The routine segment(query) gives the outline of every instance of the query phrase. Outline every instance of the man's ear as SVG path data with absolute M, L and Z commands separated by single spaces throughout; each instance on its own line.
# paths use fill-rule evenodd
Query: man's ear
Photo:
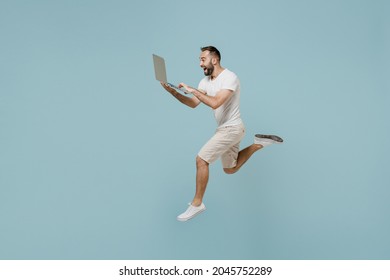
M 211 60 L 213 65 L 216 65 L 217 63 L 217 58 L 213 57 L 212 60 Z

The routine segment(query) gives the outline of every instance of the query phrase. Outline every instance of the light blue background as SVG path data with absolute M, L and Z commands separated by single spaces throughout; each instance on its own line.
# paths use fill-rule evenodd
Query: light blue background
M 390 181 L 389 118 L 390 6 L 388 1 L 305 1 L 13 1 L 0 1 L 0 259 L 390 259 Z M 205 199 L 208 211 L 186 224 L 175 220 L 193 197 L 196 153 L 216 128 L 211 109 L 203 105 L 194 110 L 185 107 L 164 91 L 154 79 L 151 53 L 166 57 L 169 80 L 196 86 L 203 75 L 198 59 L 200 47 L 212 44 L 222 52 L 222 65 L 237 73 L 242 83 L 241 111 L 248 131 L 242 147 L 252 144 L 254 133 L 276 133 L 285 138 L 285 144 L 267 148 L 255 155 L 239 173 L 230 176 L 223 173 L 219 162 L 211 167 L 211 176 Z

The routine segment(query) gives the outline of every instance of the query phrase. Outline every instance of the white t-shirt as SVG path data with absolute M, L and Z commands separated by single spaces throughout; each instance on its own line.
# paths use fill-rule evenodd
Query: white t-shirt
M 198 89 L 205 92 L 210 96 L 215 96 L 220 90 L 224 89 L 228 89 L 233 91 L 231 98 L 226 101 L 218 108 L 214 110 L 214 115 L 218 125 L 217 127 L 238 125 L 242 123 L 240 116 L 239 104 L 240 98 L 240 83 L 238 77 L 232 72 L 225 68 L 214 80 L 211 80 L 211 76 L 207 76 L 202 79 L 199 84 Z

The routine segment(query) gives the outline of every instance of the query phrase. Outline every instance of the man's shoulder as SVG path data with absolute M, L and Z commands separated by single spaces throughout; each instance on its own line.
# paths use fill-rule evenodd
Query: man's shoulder
M 226 68 L 225 69 L 223 72 L 223 73 L 225 77 L 225 78 L 234 79 L 238 79 L 238 76 L 233 72 Z

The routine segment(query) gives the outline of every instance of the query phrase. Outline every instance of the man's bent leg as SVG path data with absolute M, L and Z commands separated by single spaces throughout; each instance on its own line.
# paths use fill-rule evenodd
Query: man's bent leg
M 228 174 L 233 174 L 237 172 L 244 164 L 254 153 L 262 148 L 263 148 L 263 146 L 259 144 L 253 144 L 240 151 L 237 158 L 237 163 L 235 167 L 231 168 L 224 168 L 224 172 Z
M 196 165 L 197 169 L 196 176 L 196 190 L 194 198 L 192 202 L 192 206 L 197 206 L 201 205 L 203 198 L 207 185 L 209 177 L 209 163 L 204 160 L 198 156 L 196 158 Z

